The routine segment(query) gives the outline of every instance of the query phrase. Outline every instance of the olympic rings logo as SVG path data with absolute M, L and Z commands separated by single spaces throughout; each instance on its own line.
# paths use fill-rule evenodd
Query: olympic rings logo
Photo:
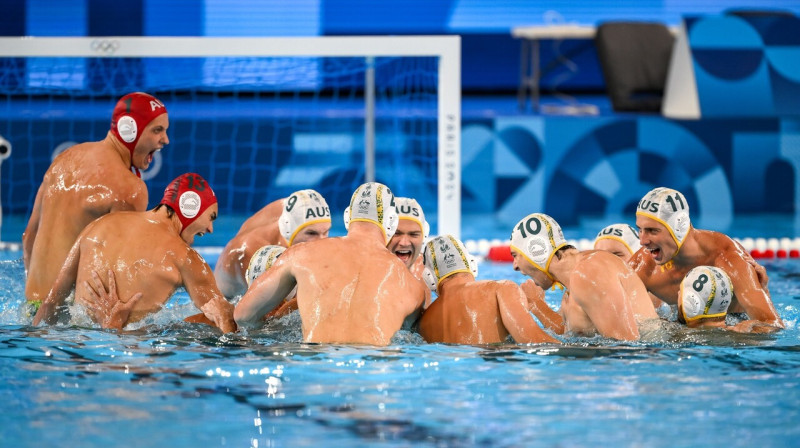
M 107 54 L 112 54 L 116 52 L 120 47 L 120 43 L 116 40 L 93 40 L 91 44 L 91 50 L 95 52 Z

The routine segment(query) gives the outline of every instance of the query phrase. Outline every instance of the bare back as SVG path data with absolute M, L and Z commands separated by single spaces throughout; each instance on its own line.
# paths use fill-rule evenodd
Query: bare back
M 382 245 L 373 241 L 362 241 L 350 236 L 325 239 L 301 245 L 288 262 L 292 264 L 298 287 L 297 298 L 302 322 L 304 338 L 307 342 L 357 343 L 388 345 L 392 337 L 401 327 L 405 318 L 421 306 L 424 300 L 424 287 L 400 260 Z
M 80 144 L 71 148 L 57 157 L 46 173 L 38 192 L 31 217 L 23 239 L 26 249 L 30 251 L 26 287 L 27 300 L 41 300 L 45 298 L 57 276 L 72 245 L 81 231 L 95 219 L 112 211 L 129 210 L 145 211 L 148 198 L 146 185 L 128 169 L 114 148 L 105 141 Z
M 463 283 L 444 285 L 440 295 L 425 311 L 420 321 L 419 332 L 426 341 L 461 344 L 480 344 L 505 342 L 510 333 L 517 342 L 557 342 L 540 329 L 527 310 L 527 300 L 521 289 L 515 283 L 508 281 L 471 281 Z
M 634 340 L 640 338 L 639 326 L 646 321 L 658 318 L 645 286 L 627 264 L 618 257 L 606 251 L 583 251 L 572 256 L 578 257 L 569 280 L 569 295 L 565 294 L 562 304 L 562 312 L 567 330 L 574 333 L 586 335 L 598 333 L 606 337 L 624 340 Z
M 80 254 L 75 291 L 76 303 L 83 303 L 87 293 L 85 282 L 90 280 L 93 271 L 105 273 L 112 269 L 115 273 L 119 299 L 125 301 L 136 292 L 143 292 L 143 297 L 137 303 L 130 315 L 129 322 L 135 322 L 149 314 L 160 310 L 177 288 L 184 285 L 183 271 L 188 265 L 206 275 L 213 282 L 210 269 L 200 256 L 177 235 L 169 230 L 166 223 L 147 218 L 150 213 L 121 212 L 107 215 L 92 225 L 82 237 L 79 246 Z
M 266 206 L 245 221 L 235 236 L 227 244 L 220 255 L 215 266 L 214 274 L 218 285 L 222 293 L 227 297 L 233 297 L 243 294 L 247 288 L 245 273 L 253 255 L 259 248 L 268 245 L 285 245 L 284 241 L 280 233 L 278 222 L 282 209 L 282 200 L 276 200 Z
M 344 237 L 320 239 L 291 247 L 285 251 L 272 267 L 252 284 L 235 308 L 235 319 L 241 325 L 252 325 L 278 305 L 293 287 L 297 286 L 297 303 L 302 322 L 303 335 L 306 342 L 388 345 L 392 337 L 401 327 L 405 318 L 421 307 L 424 299 L 424 285 L 414 277 L 403 263 L 374 237 L 353 234 L 352 224 L 350 234 Z

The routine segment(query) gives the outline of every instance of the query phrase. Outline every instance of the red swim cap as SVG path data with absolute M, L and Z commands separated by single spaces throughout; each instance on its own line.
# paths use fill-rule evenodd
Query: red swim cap
M 217 202 L 215 194 L 204 178 L 195 173 L 186 173 L 173 180 L 165 190 L 164 195 L 160 203 L 161 204 L 169 205 L 176 213 L 182 223 L 181 232 L 201 215 L 209 207 Z
M 123 96 L 117 103 L 113 111 L 110 129 L 114 134 L 129 150 L 132 156 L 137 142 L 145 128 L 150 122 L 158 116 L 167 112 L 163 103 L 151 95 L 141 92 L 135 92 Z

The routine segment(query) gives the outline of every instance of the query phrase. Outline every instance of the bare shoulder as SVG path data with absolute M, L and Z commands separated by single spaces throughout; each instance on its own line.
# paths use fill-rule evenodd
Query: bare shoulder
M 268 216 L 274 216 L 276 220 L 282 212 L 283 206 L 283 199 L 277 199 L 268 204 L 259 211 L 259 213 L 262 213 Z
M 276 262 L 275 266 L 288 264 L 289 265 L 297 264 L 304 265 L 322 260 L 335 260 L 340 259 L 344 249 L 337 241 L 340 238 L 326 238 L 313 241 L 295 244 L 287 248 L 281 255 Z
M 628 271 L 630 268 L 622 259 L 608 251 L 602 251 L 590 250 L 581 252 L 578 256 L 580 258 L 575 266 L 576 272 L 595 273 L 604 273 L 622 271 Z
M 193 248 L 187 245 L 182 239 L 178 238 L 177 240 L 170 239 L 169 244 L 166 250 L 174 256 L 175 262 L 181 269 L 200 270 L 204 270 L 209 269 L 209 266 L 205 259 Z
M 521 292 L 520 286 L 513 281 L 503 279 L 505 280 L 488 280 L 477 282 L 479 283 L 483 283 L 485 282 L 493 285 L 499 292 L 508 293 L 517 293 Z
M 626 264 L 641 278 L 646 278 L 651 275 L 656 265 L 652 257 L 645 254 L 646 248 L 642 248 L 633 254 Z
M 240 230 L 242 232 L 249 232 L 270 224 L 276 223 L 282 212 L 282 199 L 278 199 L 268 204 L 248 218 L 243 224 Z
M 103 186 L 114 196 L 117 201 L 123 201 L 140 205 L 139 209 L 144 210 L 147 206 L 148 191 L 145 183 L 123 164 L 115 150 L 109 147 L 102 142 L 91 142 L 82 144 L 72 148 L 67 152 L 74 152 L 72 158 L 69 162 L 77 171 L 87 184 L 95 183 Z
M 738 250 L 738 247 L 731 237 L 725 234 L 715 231 L 709 230 L 693 229 L 694 236 L 700 246 L 707 252 L 728 251 Z
M 261 209 L 248 219 L 248 221 L 252 220 L 254 222 L 262 224 L 272 222 L 276 222 L 282 213 L 283 205 L 283 200 L 279 199 L 268 204 Z
M 494 294 L 499 298 L 502 297 L 508 297 L 514 299 L 524 297 L 524 294 L 519 286 L 515 282 L 508 280 L 481 280 L 468 284 L 469 289 L 479 294 L 481 298 Z
M 630 267 L 617 256 L 607 251 L 584 251 L 579 254 L 580 259 L 575 263 L 574 270 L 570 275 L 570 290 L 574 292 L 585 288 L 592 289 L 613 279 L 616 279 L 618 274 L 623 273 L 630 272 Z
M 706 263 L 723 267 L 728 264 L 727 260 L 742 260 L 748 258 L 750 255 L 743 251 L 743 247 L 735 242 L 732 238 L 725 234 L 719 232 L 708 230 L 699 230 L 695 229 L 695 238 L 698 244 L 706 255 L 708 261 Z

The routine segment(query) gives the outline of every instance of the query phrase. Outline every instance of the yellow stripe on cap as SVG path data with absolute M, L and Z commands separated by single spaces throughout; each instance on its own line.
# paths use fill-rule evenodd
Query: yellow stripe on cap
M 382 231 L 385 237 L 387 235 L 383 229 L 383 226 L 377 221 L 373 219 L 367 218 L 355 218 L 350 220 L 350 223 L 357 222 L 367 222 L 372 223 L 378 226 Z
M 716 298 L 717 288 L 717 283 L 716 278 L 713 274 L 708 276 L 711 283 L 711 291 L 705 305 L 703 315 L 702 317 L 718 317 L 725 316 L 727 313 L 708 314 L 709 310 L 714 303 Z
M 545 272 L 551 280 L 555 281 L 554 277 L 550 274 L 549 269 L 552 259 L 556 252 L 563 247 L 567 245 L 567 243 L 563 243 L 557 246 L 556 245 L 553 228 L 550 223 L 547 219 L 541 220 L 547 229 L 547 233 L 551 246 L 554 248 L 548 257 L 547 262 L 545 266 Z
M 312 220 L 300 225 L 292 234 L 288 242 L 289 246 L 293 245 L 293 241 L 299 232 L 304 228 L 311 225 L 319 223 L 330 223 L 332 219 L 328 218 L 322 218 L 320 219 Z
M 557 282 L 556 281 L 547 268 L 544 268 L 527 256 L 525 252 L 519 248 L 513 245 L 509 245 L 511 249 L 516 251 L 519 254 L 523 256 L 526 261 L 527 261 L 536 268 L 547 275 L 553 282 Z M 555 252 L 555 250 L 549 257 L 546 266 L 549 267 L 552 256 Z
M 429 253 L 431 254 L 431 262 L 437 281 L 436 286 L 438 287 L 443 280 L 457 273 L 468 273 L 473 276 L 468 259 L 467 254 L 462 249 L 462 244 L 451 235 L 446 235 L 433 239 L 427 243 Z M 437 260 L 437 254 L 435 244 L 437 239 L 447 238 L 458 253 L 462 261 L 463 268 L 454 270 L 442 275 L 439 268 Z
M 438 264 L 436 260 L 435 251 L 433 240 L 431 240 L 427 244 L 431 254 L 431 260 L 434 270 L 434 274 L 438 280 L 439 277 L 439 273 Z
M 633 249 L 630 246 L 623 238 L 617 236 L 611 235 L 602 235 L 604 236 L 600 236 L 595 239 L 595 246 L 597 242 L 598 241 L 604 239 L 609 239 L 617 241 L 623 244 L 629 251 L 632 255 L 634 253 Z
M 669 232 L 671 236 L 675 242 L 679 251 L 682 246 L 682 242 L 678 240 L 676 236 L 672 227 L 665 222 L 665 221 L 650 213 L 641 211 L 637 211 L 636 214 L 638 216 L 643 216 L 654 220 L 658 222 L 663 225 Z
M 421 220 L 407 215 L 399 215 L 399 220 L 406 220 L 411 221 L 419 225 L 420 226 L 420 230 L 424 233 L 424 226 Z
M 378 223 L 382 223 L 383 219 L 384 209 L 383 211 L 382 189 L 378 186 L 376 193 L 376 203 L 377 219 Z M 383 228 L 382 224 L 378 224 L 382 227 Z

